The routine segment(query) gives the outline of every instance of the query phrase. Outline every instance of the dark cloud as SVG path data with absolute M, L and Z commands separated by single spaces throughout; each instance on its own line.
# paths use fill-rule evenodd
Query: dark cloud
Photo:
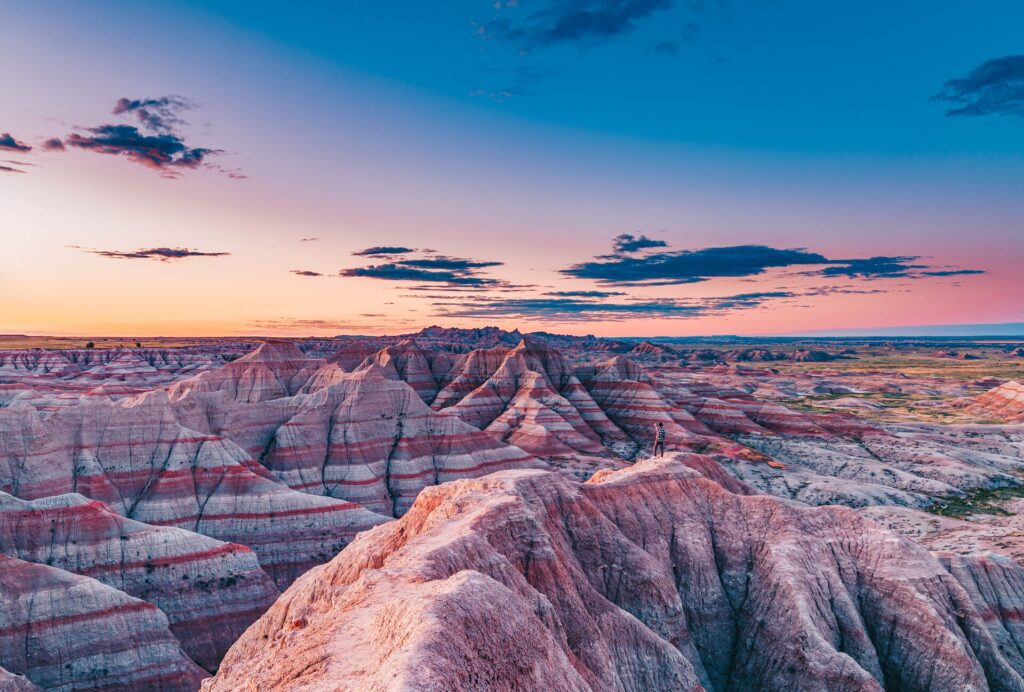
M 637 302 L 597 302 L 568 298 L 514 298 L 510 299 L 485 299 L 460 303 L 434 303 L 444 317 L 479 318 L 541 319 L 556 319 L 564 321 L 581 321 L 597 319 L 622 319 L 641 316 L 665 318 L 698 316 L 704 312 L 704 307 L 697 305 L 690 305 L 671 300 L 664 300 Z
M 123 157 L 157 171 L 168 177 L 175 177 L 181 169 L 194 169 L 200 167 L 208 156 L 222 152 L 213 149 L 188 147 L 177 135 L 167 133 L 155 135 L 145 135 L 134 126 L 122 125 L 102 125 L 97 127 L 87 129 L 87 136 L 76 133 L 69 135 L 65 141 L 67 146 L 99 153 Z
M 772 291 L 768 292 L 755 292 L 722 297 L 707 298 L 701 302 L 708 311 L 724 312 L 740 309 L 755 308 L 768 301 L 773 299 L 790 298 L 795 297 L 799 294 L 786 291 Z
M 1012 55 L 988 60 L 975 68 L 965 76 L 947 81 L 942 91 L 934 96 L 933 100 L 945 102 L 950 105 L 946 115 L 957 117 L 962 116 L 1003 115 L 1024 117 L 1024 55 Z
M 563 321 L 618 320 L 641 317 L 684 318 L 724 314 L 732 311 L 756 308 L 770 301 L 796 297 L 800 295 L 786 291 L 771 291 L 691 300 L 661 299 L 635 299 L 613 302 L 566 297 L 480 298 L 458 302 L 438 302 L 433 304 L 443 317 L 526 319 L 543 319 Z
M 353 253 L 354 255 L 380 257 L 385 263 L 363 267 L 343 269 L 339 274 L 344 277 L 362 277 L 393 281 L 410 281 L 421 282 L 425 285 L 408 287 L 415 291 L 458 290 L 473 287 L 485 287 L 496 289 L 512 286 L 506 282 L 480 276 L 478 270 L 503 265 L 500 261 L 482 261 L 437 254 L 434 250 L 417 250 L 402 246 L 375 246 Z M 404 255 L 418 252 L 420 256 L 408 257 Z
M 313 242 L 318 241 L 321 239 L 318 237 L 306 237 L 300 239 L 300 242 Z
M 654 253 L 638 257 L 615 255 L 577 264 L 560 272 L 575 278 L 595 280 L 602 284 L 626 286 L 634 285 L 661 286 L 701 282 L 713 277 L 745 277 L 759 274 L 770 268 L 798 265 L 827 264 L 828 260 L 822 255 L 799 249 L 780 249 L 756 245 L 740 246 Z
M 492 267 L 502 265 L 502 262 L 492 261 L 476 261 L 467 259 L 444 256 L 433 257 L 420 259 L 409 259 L 399 260 L 395 263 L 404 266 L 425 269 L 443 269 L 460 271 L 464 271 L 472 269 Z
M 157 98 L 137 99 L 119 98 L 111 113 L 116 115 L 127 114 L 134 116 L 146 128 L 158 133 L 171 133 L 179 126 L 187 124 L 180 116 L 182 112 L 194 108 L 197 104 L 192 100 L 182 96 L 171 95 Z
M 636 252 L 643 249 L 662 247 L 668 247 L 667 241 L 652 239 L 642 234 L 638 235 L 628 234 L 621 234 L 613 239 L 613 249 L 616 254 L 627 254 Z
M 321 273 L 309 270 L 292 270 L 289 272 L 297 276 L 310 277 L 320 277 L 324 275 Z
M 492 20 L 482 27 L 482 34 L 522 44 L 526 46 L 607 40 L 632 31 L 639 21 L 670 8 L 673 0 L 548 0 L 543 7 L 518 20 L 503 18 Z
M 229 256 L 230 252 L 206 252 L 185 248 L 169 248 L 163 247 L 124 251 L 100 250 L 76 246 L 70 246 L 77 249 L 104 257 L 119 259 L 143 259 L 156 260 L 164 262 L 193 257 L 216 257 Z
M 19 169 L 4 165 L 0 164 L 0 172 L 11 173 L 25 173 L 25 171 Z
M 927 265 L 913 264 L 920 257 L 910 256 L 879 256 L 863 259 L 837 260 L 831 263 L 837 266 L 829 266 L 814 274 L 831 277 L 845 276 L 851 278 L 894 278 L 898 277 L 911 278 L 917 276 L 915 270 L 922 269 L 927 269 Z
M 133 125 L 117 124 L 104 124 L 93 127 L 81 128 L 63 139 L 49 138 L 42 146 L 48 151 L 61 151 L 72 148 L 121 157 L 157 171 L 164 177 L 175 178 L 183 171 L 202 167 L 219 172 L 233 179 L 247 179 L 243 171 L 207 161 L 209 157 L 225 153 L 219 149 L 189 146 L 175 128 L 186 123 L 180 118 L 179 113 L 195 106 L 194 102 L 182 96 L 167 96 L 153 99 L 119 99 L 112 110 L 113 114 L 134 117 L 142 124 L 144 131 Z
M 372 278 L 391 281 L 415 281 L 467 286 L 485 286 L 497 284 L 496 280 L 476 276 L 471 273 L 455 271 L 438 271 L 423 269 L 392 263 L 377 265 L 372 265 L 365 267 L 343 269 L 339 274 L 344 277 L 359 277 Z
M 402 246 L 375 246 L 351 253 L 356 256 L 394 255 L 401 254 L 415 253 L 415 249 Z
M 6 132 L 0 134 L 0 150 L 14 151 L 19 152 L 28 152 L 32 150 L 31 146 L 14 138 L 10 133 Z
M 613 291 L 586 290 L 584 291 L 556 291 L 544 293 L 545 296 L 561 297 L 568 298 L 602 298 L 627 295 L 623 292 Z
M 594 260 L 573 265 L 560 272 L 574 278 L 594 280 L 602 284 L 616 286 L 663 286 L 695 283 L 721 277 L 744 278 L 758 275 L 769 269 L 805 265 L 823 265 L 821 269 L 804 272 L 804 276 L 842 277 L 862 279 L 901 278 L 916 279 L 947 276 L 981 274 L 983 270 L 941 267 L 935 268 L 917 262 L 922 258 L 914 256 L 881 256 L 851 259 L 830 259 L 821 254 L 801 249 L 780 249 L 758 245 L 750 245 L 678 251 L 667 251 L 635 256 L 628 254 L 639 241 L 656 242 L 642 236 L 638 238 L 627 234 L 618 236 L 613 240 L 615 253 L 610 255 L 598 255 Z
M 923 276 L 932 277 L 944 277 L 966 275 L 976 275 L 985 274 L 986 270 L 968 269 L 955 269 L 951 270 L 938 270 L 926 271 L 919 273 Z

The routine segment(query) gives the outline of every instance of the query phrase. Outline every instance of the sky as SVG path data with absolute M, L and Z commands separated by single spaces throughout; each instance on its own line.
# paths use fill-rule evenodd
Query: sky
M 449 2 L 192 2 L 38 0 L 5 4 L 0 62 L 0 332 L 80 336 L 403 334 L 433 324 L 627 336 L 746 335 L 879 330 L 918 325 L 1021 323 L 1024 310 L 1024 4 L 1010 0 L 829 3 L 795 0 L 461 0 Z

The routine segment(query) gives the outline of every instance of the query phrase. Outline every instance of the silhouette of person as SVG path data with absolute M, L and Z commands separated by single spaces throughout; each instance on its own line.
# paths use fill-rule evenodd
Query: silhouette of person
M 664 444 L 666 432 L 662 422 L 658 422 L 655 431 L 654 452 L 654 456 L 664 456 Z

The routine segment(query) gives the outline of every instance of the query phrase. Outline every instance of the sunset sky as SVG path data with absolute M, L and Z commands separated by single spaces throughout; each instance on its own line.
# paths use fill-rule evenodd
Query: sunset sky
M 410 332 L 430 324 L 624 335 L 773 334 L 915 325 L 1024 322 L 1024 5 L 1018 0 L 836 3 L 802 0 L 464 0 L 449 2 L 72 2 L 5 2 L 0 65 L 0 333 L 95 335 L 369 334 Z

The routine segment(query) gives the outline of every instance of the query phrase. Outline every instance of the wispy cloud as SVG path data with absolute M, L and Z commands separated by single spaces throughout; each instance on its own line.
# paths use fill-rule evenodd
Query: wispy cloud
M 276 333 L 300 333 L 304 334 L 326 330 L 335 330 L 339 333 L 347 331 L 350 333 L 361 330 L 375 331 L 381 329 L 382 323 L 358 322 L 341 319 L 282 318 L 256 320 L 250 321 L 247 325 L 250 329 Z M 405 318 L 389 318 L 386 324 L 406 324 L 412 321 Z
M 613 249 L 616 254 L 629 254 L 644 249 L 667 247 L 668 243 L 662 240 L 652 239 L 642 234 L 637 235 L 629 234 L 621 234 L 613 239 Z
M 942 277 L 985 274 L 985 270 L 953 268 L 932 268 L 925 264 L 917 264 L 922 258 L 917 256 L 880 256 L 871 258 L 835 260 L 831 262 L 836 266 L 830 266 L 812 274 L 830 277 L 840 277 L 871 279 L 897 278 L 920 279 L 930 277 Z
M 797 297 L 798 294 L 786 291 L 771 291 L 687 300 L 679 299 L 631 299 L 616 301 L 598 300 L 601 296 L 583 297 L 475 298 L 463 301 L 440 301 L 432 304 L 443 317 L 499 319 L 546 320 L 565 322 L 596 320 L 614 321 L 633 318 L 652 317 L 664 319 L 684 319 L 703 316 L 720 315 L 739 310 L 753 309 L 775 300 Z
M 477 286 L 484 286 L 496 284 L 496 280 L 477 276 L 467 272 L 441 271 L 429 270 L 406 266 L 395 263 L 380 264 L 363 267 L 344 269 L 339 274 L 344 277 L 358 277 L 371 278 L 392 281 L 407 281 L 434 282 L 454 285 Z
M 954 117 L 969 116 L 1002 115 L 1024 117 L 1024 55 L 1011 55 L 988 60 L 976 67 L 964 77 L 952 79 L 946 82 L 942 91 L 933 96 L 933 100 L 946 102 L 951 105 L 946 114 Z
M 482 35 L 520 43 L 525 46 L 541 46 L 567 42 L 607 40 L 629 32 L 636 28 L 639 22 L 672 7 L 672 0 L 548 0 L 541 8 L 519 18 L 497 18 L 481 26 Z
M 705 312 L 701 306 L 684 304 L 671 300 L 639 302 L 599 302 L 568 298 L 514 298 L 510 299 L 482 299 L 463 302 L 433 303 L 442 316 L 468 318 L 543 319 L 569 321 L 601 319 L 611 320 L 642 316 L 666 318 L 677 317 L 693 317 Z
M 181 116 L 182 112 L 192 109 L 198 105 L 192 100 L 182 96 L 172 95 L 156 98 L 132 99 L 121 97 L 115 104 L 111 114 L 129 114 L 135 117 L 144 127 L 157 132 L 172 132 L 180 126 L 188 124 Z
M 135 259 L 154 260 L 164 262 L 195 257 L 221 257 L 230 255 L 230 252 L 207 252 L 185 248 L 176 248 L 160 247 L 134 250 L 130 251 L 102 250 L 77 246 L 69 246 L 76 249 L 103 257 L 117 259 Z
M 502 71 L 498 76 L 505 80 L 500 86 L 492 87 L 479 87 L 470 91 L 470 96 L 487 98 L 497 103 L 502 103 L 511 98 L 524 94 L 535 84 L 555 75 L 554 71 L 522 66 L 511 70 Z
M 351 253 L 356 256 L 367 256 L 390 255 L 408 254 L 416 251 L 415 249 L 402 246 L 374 246 Z
M 86 129 L 87 134 L 72 133 L 65 140 L 66 146 L 91 151 L 102 154 L 120 156 L 160 172 L 167 177 L 176 177 L 181 169 L 195 169 L 201 166 L 207 157 L 221 152 L 216 149 L 189 147 L 176 135 L 168 133 L 153 135 L 142 134 L 136 126 L 122 125 L 103 125 Z
M 303 237 L 305 238 L 300 238 L 300 242 L 304 242 L 303 243 L 319 241 L 321 239 L 318 237 Z
M 361 277 L 391 281 L 420 282 L 429 286 L 428 291 L 443 288 L 455 289 L 462 287 L 498 287 L 506 284 L 501 281 L 479 275 L 479 270 L 502 265 L 502 262 L 476 260 L 436 254 L 432 249 L 419 251 L 402 246 L 376 246 L 353 253 L 358 256 L 380 257 L 389 260 L 385 263 L 344 269 L 338 273 L 343 277 Z M 421 255 L 417 257 L 407 256 L 418 251 Z M 409 290 L 422 290 L 414 286 Z
M 627 295 L 625 292 L 615 291 L 584 290 L 578 291 L 557 291 L 547 292 L 542 295 L 549 296 L 567 298 L 603 298 Z
M 297 276 L 310 277 L 320 277 L 324 275 L 319 272 L 308 270 L 294 270 L 294 269 L 289 272 Z
M 32 150 L 31 146 L 15 138 L 8 132 L 0 133 L 0 150 L 12 151 L 25 153 Z
M 19 173 L 23 174 L 25 171 L 9 166 L 0 164 L 0 172 L 11 173 Z

